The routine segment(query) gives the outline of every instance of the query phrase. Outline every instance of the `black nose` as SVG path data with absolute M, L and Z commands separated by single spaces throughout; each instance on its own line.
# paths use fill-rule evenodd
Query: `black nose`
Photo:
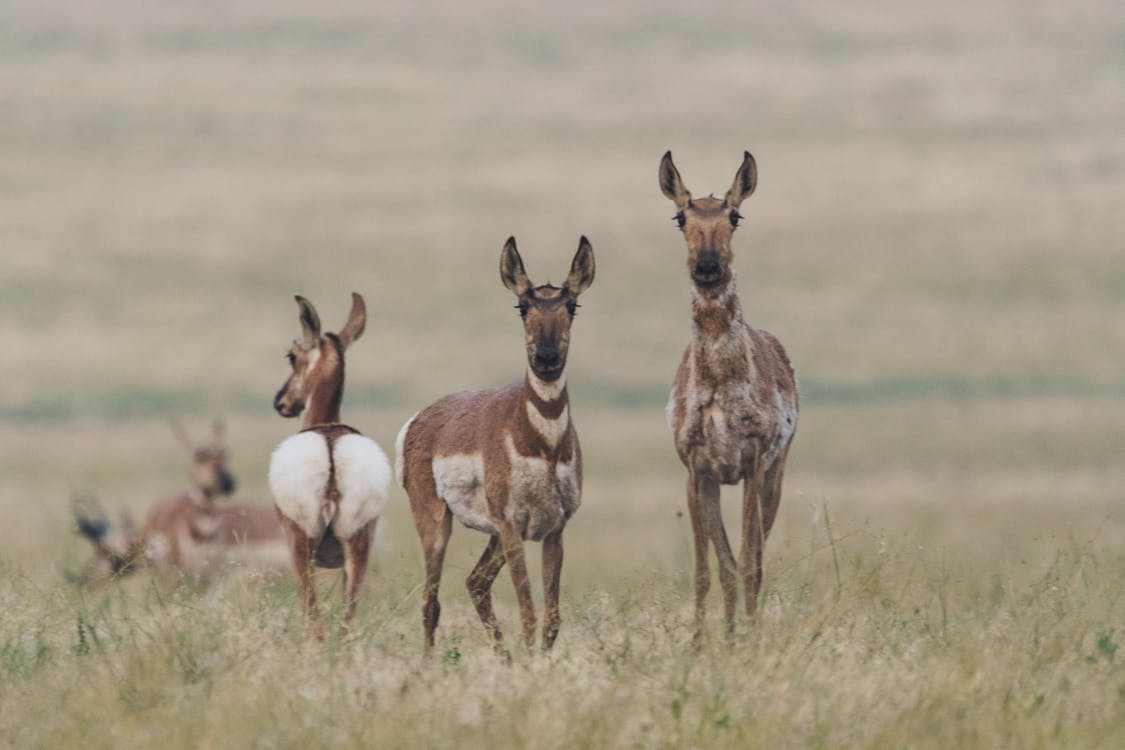
M 716 275 L 721 272 L 721 266 L 717 259 L 713 257 L 702 257 L 697 261 L 694 272 L 698 275 L 707 277 Z
M 558 368 L 561 364 L 561 358 L 557 347 L 537 347 L 535 358 L 535 364 L 537 368 L 548 370 Z
M 220 482 L 220 489 L 223 494 L 232 494 L 236 486 L 236 482 L 233 477 L 233 476 L 228 473 L 224 473 L 221 477 Z

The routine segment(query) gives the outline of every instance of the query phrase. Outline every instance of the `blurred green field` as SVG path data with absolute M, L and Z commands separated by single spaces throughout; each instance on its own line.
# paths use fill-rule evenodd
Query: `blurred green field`
M 0 24 L 0 474 L 0 744 L 19 747 L 614 746 L 1120 747 L 1125 741 L 1125 595 L 1125 211 L 1125 20 L 1114 2 L 1057 3 L 722 3 L 706 10 L 665 2 L 582 3 L 540 8 L 496 0 L 473 3 L 139 3 L 3 3 Z M 584 505 L 568 529 L 560 644 L 554 656 L 494 661 L 461 585 L 485 538 L 458 528 L 447 564 L 439 660 L 419 662 L 421 564 L 404 494 L 396 488 L 351 642 L 306 644 L 290 581 L 243 573 L 203 589 L 143 577 L 87 595 L 66 582 L 89 551 L 71 534 L 67 498 L 84 489 L 133 512 L 186 487 L 186 462 L 165 421 L 175 416 L 200 435 L 215 414 L 226 417 L 241 500 L 269 502 L 264 473 L 270 449 L 297 427 L 269 409 L 297 323 L 294 292 L 312 299 L 329 329 L 342 323 L 352 289 L 367 296 L 368 331 L 349 353 L 344 417 L 390 450 L 402 421 L 446 391 L 497 385 L 521 376 L 520 324 L 496 272 L 503 239 L 515 234 L 532 279 L 560 281 L 582 233 L 591 238 L 599 269 L 575 326 L 567 376 L 587 464 Z M 668 148 L 695 194 L 727 190 L 744 148 L 756 154 L 760 180 L 733 248 L 746 317 L 784 341 L 801 379 L 802 411 L 778 523 L 767 547 L 765 612 L 733 640 L 690 650 L 691 556 L 682 482 L 662 406 L 689 328 L 685 251 L 655 177 L 659 157 Z M 509 578 L 497 582 L 501 623 L 516 631 Z

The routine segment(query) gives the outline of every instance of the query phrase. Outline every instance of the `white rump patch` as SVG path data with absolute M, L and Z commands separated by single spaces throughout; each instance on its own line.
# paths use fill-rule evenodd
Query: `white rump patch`
M 349 539 L 365 525 L 380 515 L 387 505 L 391 471 L 389 461 L 380 447 L 371 439 L 361 435 L 349 434 L 340 437 L 334 442 L 333 450 L 337 487 L 340 493 L 338 508 L 330 527 L 339 539 Z
M 397 485 L 404 488 L 404 441 L 411 425 L 414 420 L 420 412 L 416 412 L 401 428 L 396 438 L 395 447 L 396 456 L 395 459 L 395 478 Z
M 549 447 L 556 448 L 566 432 L 569 422 L 569 407 L 565 406 L 557 418 L 553 419 L 545 418 L 529 399 L 526 403 L 526 410 L 529 421 L 535 430 L 542 436 Z
M 467 527 L 490 534 L 498 533 L 489 513 L 484 486 L 484 463 L 482 454 L 460 454 L 434 457 L 432 467 L 437 493 L 444 501 L 458 520 Z
M 287 438 L 276 448 L 271 457 L 268 477 L 271 493 L 280 512 L 287 518 L 295 523 L 310 537 L 318 537 L 324 532 L 324 521 L 321 515 L 321 508 L 327 485 L 329 473 L 329 457 L 325 437 L 315 432 L 303 432 Z

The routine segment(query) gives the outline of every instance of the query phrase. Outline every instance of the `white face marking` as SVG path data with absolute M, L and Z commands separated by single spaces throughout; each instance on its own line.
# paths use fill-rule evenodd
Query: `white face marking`
M 539 398 L 545 402 L 551 402 L 556 400 L 561 396 L 562 392 L 566 385 L 566 379 L 565 372 L 561 374 L 557 380 L 550 382 L 541 380 L 534 372 L 529 369 L 527 374 L 529 382 L 533 390 Z
M 436 456 L 431 463 L 437 492 L 460 522 L 466 526 L 490 534 L 498 533 L 489 513 L 484 484 L 484 462 L 481 453 Z
M 311 350 L 310 350 L 305 371 L 306 373 L 311 371 L 317 364 L 321 356 L 321 351 L 318 345 Z
M 569 413 L 568 406 L 564 406 L 562 411 L 556 419 L 549 419 L 543 416 L 530 400 L 526 403 L 526 410 L 529 421 L 533 427 L 543 438 L 550 448 L 556 448 L 565 434 L 569 425 Z

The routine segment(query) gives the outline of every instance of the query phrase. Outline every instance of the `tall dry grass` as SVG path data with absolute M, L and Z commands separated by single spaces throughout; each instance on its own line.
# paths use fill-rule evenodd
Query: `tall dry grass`
M 1125 734 L 1122 579 L 1125 298 L 1122 20 L 1115 4 L 744 3 L 697 10 L 662 1 L 531 8 L 497 0 L 468 4 L 249 2 L 211 6 L 125 1 L 105 5 L 9 3 L 0 8 L 0 494 L 0 744 L 15 746 L 732 746 L 1119 746 Z M 417 547 L 402 494 L 391 504 L 353 639 L 316 648 L 305 640 L 289 579 L 246 571 L 200 587 L 147 576 L 84 594 L 66 581 L 88 552 L 69 534 L 66 497 L 82 488 L 134 513 L 186 484 L 184 461 L 163 420 L 173 415 L 194 426 L 227 414 L 242 499 L 264 501 L 267 453 L 291 428 L 268 410 L 296 324 L 292 293 L 313 298 L 328 326 L 343 318 L 353 288 L 367 296 L 371 322 L 350 355 L 345 417 L 386 446 L 413 410 L 448 390 L 494 385 L 520 375 L 519 326 L 495 271 L 502 240 L 515 233 L 533 278 L 559 280 L 582 232 L 592 238 L 599 270 L 575 327 L 569 379 L 588 470 L 584 505 L 568 530 L 561 638 L 554 655 L 495 661 L 461 585 L 484 539 L 458 529 L 447 566 L 439 659 L 420 664 Z M 762 174 L 734 249 L 746 314 L 784 340 L 801 376 L 803 409 L 779 520 L 767 549 L 765 612 L 754 626 L 690 649 L 690 551 L 680 469 L 662 415 L 663 397 L 688 331 L 683 249 L 655 180 L 658 158 L 669 147 L 694 192 L 725 191 L 744 147 L 754 151 Z M 516 619 L 506 577 L 496 588 L 509 637 Z

